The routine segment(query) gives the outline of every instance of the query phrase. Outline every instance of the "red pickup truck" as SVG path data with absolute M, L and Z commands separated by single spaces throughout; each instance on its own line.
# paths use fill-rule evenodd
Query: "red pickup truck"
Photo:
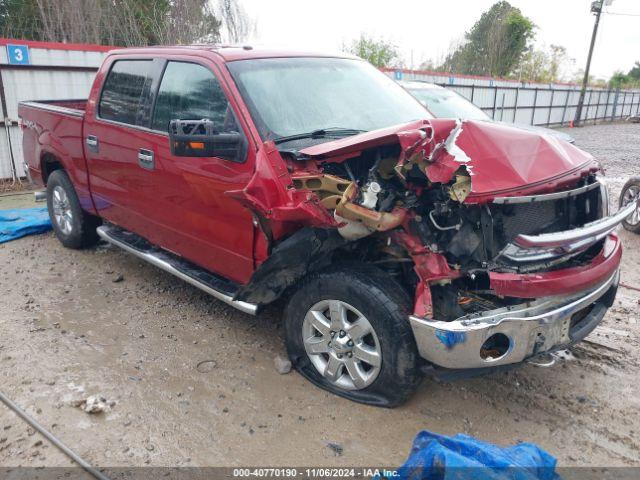
M 122 49 L 108 54 L 86 100 L 21 102 L 19 111 L 24 131 L 24 156 L 34 182 L 46 185 L 48 206 L 56 235 L 67 248 L 82 248 L 104 239 L 202 289 L 216 298 L 252 315 L 278 298 L 283 300 L 286 347 L 295 368 L 316 385 L 353 400 L 381 406 L 396 406 L 408 398 L 426 371 L 447 375 L 515 365 L 580 341 L 601 321 L 617 290 L 622 247 L 614 228 L 636 209 L 635 201 L 611 216 L 599 166 L 590 155 L 559 139 L 488 122 L 435 119 L 406 91 L 364 61 L 355 58 L 218 46 Z

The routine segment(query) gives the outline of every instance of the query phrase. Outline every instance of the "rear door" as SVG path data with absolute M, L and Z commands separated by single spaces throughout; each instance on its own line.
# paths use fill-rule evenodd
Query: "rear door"
M 150 239 L 154 239 L 154 228 L 144 212 L 155 181 L 145 160 L 154 146 L 148 130 L 154 87 L 163 64 L 161 60 L 150 58 L 122 58 L 116 56 L 103 67 L 105 78 L 100 91 L 92 92 L 92 98 L 98 98 L 94 104 L 88 105 L 83 132 L 92 196 L 100 216 L 116 224 Z
M 255 160 L 255 147 L 249 147 L 248 127 L 239 121 L 238 109 L 226 83 L 222 81 L 216 64 L 207 58 L 186 59 L 182 56 L 167 59 L 157 91 L 150 123 L 152 152 L 154 156 L 154 169 L 143 172 L 153 183 L 153 192 L 147 195 L 140 211 L 157 229 L 157 243 L 166 248 L 216 273 L 240 283 L 247 282 L 253 271 L 253 250 L 254 228 L 252 215 L 234 200 L 225 195 L 226 191 L 243 189 L 252 177 Z M 168 137 L 168 126 L 171 119 L 204 119 L 211 119 L 219 132 L 240 132 L 245 140 L 243 151 L 232 158 L 208 157 L 179 157 L 171 155 Z M 149 145 L 145 143 L 133 146 Z

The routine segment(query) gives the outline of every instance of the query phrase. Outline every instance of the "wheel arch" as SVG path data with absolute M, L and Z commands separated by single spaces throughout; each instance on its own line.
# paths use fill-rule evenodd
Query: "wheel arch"
M 337 229 L 325 228 L 306 227 L 297 231 L 289 237 L 275 246 L 270 255 L 254 272 L 249 282 L 238 290 L 233 299 L 261 305 L 265 305 L 273 302 L 285 295 L 292 294 L 303 279 L 314 273 L 333 267 L 333 261 L 337 254 L 345 251 L 352 252 L 358 245 L 357 241 L 349 241 L 342 237 Z M 354 259 L 350 259 L 346 262 L 355 269 L 359 265 L 368 268 L 374 268 L 372 264 Z M 341 265 L 345 262 L 341 256 Z M 383 273 L 382 269 L 376 269 Z
M 65 170 L 64 166 L 61 160 L 54 154 L 46 151 L 42 153 L 40 159 L 40 165 L 42 180 L 45 186 L 46 185 L 49 177 L 53 171 L 58 170 Z

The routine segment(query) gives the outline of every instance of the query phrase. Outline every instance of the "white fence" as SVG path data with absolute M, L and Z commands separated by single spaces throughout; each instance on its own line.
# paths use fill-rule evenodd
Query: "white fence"
M 18 122 L 17 107 L 19 101 L 28 100 L 78 98 L 87 98 L 96 71 L 110 47 L 92 45 L 39 42 L 5 39 L 0 38 L 0 127 L 0 180 L 23 177 L 22 135 Z M 559 84 L 538 84 L 491 78 L 406 70 L 396 70 L 386 69 L 386 74 L 397 79 L 424 81 L 438 84 L 455 90 L 481 108 L 494 119 L 509 122 L 538 125 L 567 125 L 573 120 L 579 96 L 579 87 L 575 85 Z M 640 115 L 640 90 L 613 90 L 590 88 L 586 94 L 582 117 L 584 122 L 621 119 L 631 115 Z
M 470 76 L 408 70 L 397 70 L 385 69 L 386 74 L 398 80 L 430 82 L 455 90 L 479 107 L 495 120 L 525 124 L 545 126 L 563 126 L 574 120 L 581 87 L 571 84 L 542 84 L 484 77 Z M 581 118 L 584 123 L 621 119 L 640 114 L 640 90 L 618 90 L 599 88 L 589 88 L 586 92 Z
M 20 178 L 24 176 L 22 149 L 22 134 L 18 122 L 18 102 L 24 100 L 87 98 L 96 72 L 106 53 L 111 47 L 92 45 L 26 41 L 0 38 L 0 125 L 3 129 L 0 133 L 0 179 Z

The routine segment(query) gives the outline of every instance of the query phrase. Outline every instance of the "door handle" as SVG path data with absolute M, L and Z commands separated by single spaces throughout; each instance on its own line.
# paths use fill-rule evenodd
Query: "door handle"
M 138 156 L 138 162 L 141 167 L 152 171 L 155 167 L 154 154 L 152 151 L 145 149 L 139 149 Z
M 97 153 L 99 149 L 99 142 L 97 136 L 93 135 L 88 135 L 86 138 L 86 144 L 89 150 Z

